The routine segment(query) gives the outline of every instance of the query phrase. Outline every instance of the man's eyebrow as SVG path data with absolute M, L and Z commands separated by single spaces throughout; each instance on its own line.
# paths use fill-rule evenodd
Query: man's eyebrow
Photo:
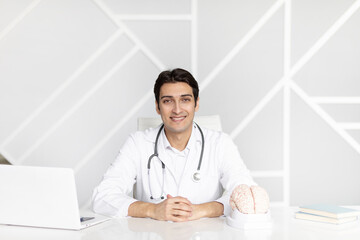
M 168 98 L 173 98 L 173 96 L 169 96 L 165 95 L 163 96 L 159 99 Z
M 193 97 L 193 95 L 191 94 L 183 94 L 179 96 L 183 97 Z M 174 96 L 166 95 L 163 96 L 159 99 L 168 98 L 174 98 Z

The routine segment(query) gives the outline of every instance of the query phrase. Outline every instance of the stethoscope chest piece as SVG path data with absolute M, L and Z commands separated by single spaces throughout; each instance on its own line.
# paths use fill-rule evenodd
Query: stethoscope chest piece
M 198 172 L 195 172 L 192 176 L 192 180 L 196 183 L 197 183 L 201 180 L 201 176 L 200 172 L 196 171 Z

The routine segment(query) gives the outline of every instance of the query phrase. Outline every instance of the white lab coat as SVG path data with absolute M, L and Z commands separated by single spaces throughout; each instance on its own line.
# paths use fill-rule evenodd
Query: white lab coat
M 185 197 L 194 204 L 198 204 L 213 201 L 218 201 L 224 205 L 224 214 L 228 216 L 230 212 L 229 197 L 234 187 L 240 184 L 256 185 L 255 184 L 248 170 L 244 164 L 239 154 L 236 146 L 228 135 L 220 132 L 202 128 L 205 140 L 203 158 L 200 171 L 201 177 L 200 182 L 193 182 L 192 177 L 197 168 L 200 156 L 202 142 L 200 133 L 194 123 L 192 133 L 187 146 L 190 150 L 180 182 L 177 183 L 174 176 L 174 164 L 168 158 L 164 147 L 166 143 L 164 131 L 160 135 L 158 143 L 159 158 L 165 163 L 164 193 L 174 196 L 180 196 Z M 111 216 L 120 217 L 127 216 L 130 204 L 138 200 L 146 202 L 151 202 L 156 203 L 163 200 L 151 200 L 149 186 L 147 169 L 148 159 L 154 152 L 155 140 L 160 126 L 131 134 L 121 149 L 116 159 L 106 172 L 102 181 L 99 186 L 95 188 L 93 196 L 93 210 L 98 213 Z M 163 175 L 160 161 L 156 159 L 151 164 L 151 189 L 154 197 L 159 197 L 161 193 Z M 133 188 L 135 197 L 134 199 L 132 195 Z

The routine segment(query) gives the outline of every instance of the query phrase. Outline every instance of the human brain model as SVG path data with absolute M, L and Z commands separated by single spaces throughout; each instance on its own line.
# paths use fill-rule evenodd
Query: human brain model
M 251 214 L 263 214 L 267 212 L 269 208 L 269 198 L 266 190 L 258 186 L 253 186 L 249 187 L 248 185 L 242 184 L 234 189 L 231 195 L 230 200 L 230 205 L 233 210 L 238 209 L 240 213 Z

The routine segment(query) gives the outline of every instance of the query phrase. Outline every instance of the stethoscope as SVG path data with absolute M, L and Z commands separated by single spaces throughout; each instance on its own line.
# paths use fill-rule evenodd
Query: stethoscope
M 161 160 L 159 157 L 158 150 L 157 151 L 158 140 L 161 132 L 164 127 L 163 123 L 157 134 L 155 142 L 154 152 L 149 158 L 147 167 L 148 171 L 148 179 L 150 194 L 150 199 L 152 200 L 156 199 L 154 200 L 164 199 L 164 189 L 165 169 L 165 165 Z M 151 160 L 155 157 L 156 157 L 161 161 L 162 167 L 162 181 L 161 194 L 159 198 L 154 198 L 152 193 L 150 179 L 150 170 Z M 197 169 L 192 176 L 192 180 L 196 183 L 197 183 L 201 180 L 201 176 L 200 171 L 202 160 L 204 148 L 204 136 L 202 131 L 198 124 L 194 122 L 199 130 L 201 135 L 202 143 L 200 158 L 199 160 Z

